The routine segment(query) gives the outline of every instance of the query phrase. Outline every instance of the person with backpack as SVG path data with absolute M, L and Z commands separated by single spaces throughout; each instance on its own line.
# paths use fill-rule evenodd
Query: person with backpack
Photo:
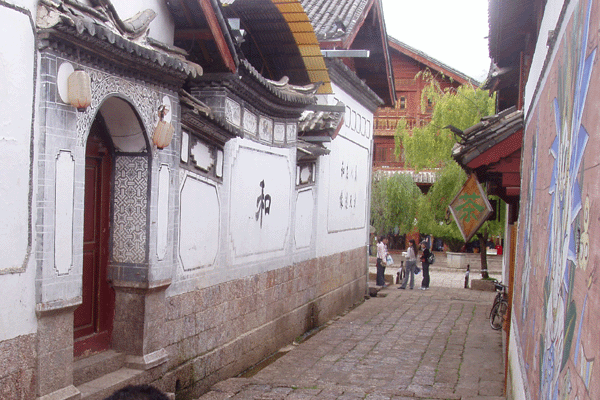
M 429 289 L 430 280 L 429 267 L 433 262 L 434 258 L 433 253 L 429 249 L 428 243 L 426 241 L 422 241 L 420 244 L 422 250 L 422 254 L 420 260 L 422 263 L 423 279 L 421 285 L 421 290 L 425 290 Z

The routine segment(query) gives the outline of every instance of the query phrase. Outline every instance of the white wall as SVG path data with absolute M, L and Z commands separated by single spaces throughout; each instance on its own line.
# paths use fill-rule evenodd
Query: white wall
M 565 0 L 548 0 L 545 6 L 545 10 L 540 29 L 536 47 L 529 74 L 528 80 L 525 89 L 525 97 L 524 110 L 527 114 L 534 100 L 533 98 L 539 79 L 546 79 L 541 76 L 543 66 L 548 55 L 548 49 L 547 42 L 549 31 L 555 31 L 561 11 Z M 568 20 L 578 2 L 574 1 L 569 4 L 564 20 Z M 563 24 L 562 28 L 559 32 L 555 32 L 556 41 L 559 42 L 558 38 L 563 35 L 566 24 Z
M 338 86 L 333 84 L 334 95 L 320 97 L 319 102 L 335 105 L 339 99 L 346 107 L 343 126 L 338 135 L 327 146 L 331 151 L 330 155 L 319 157 L 319 173 L 317 177 L 318 199 L 317 256 L 325 256 L 367 245 L 367 230 L 369 226 L 369 195 L 373 126 L 373 113 L 353 99 Z
M 34 333 L 37 329 L 37 320 L 35 312 L 35 267 L 34 262 L 30 262 L 25 273 L 19 274 L 0 275 L 0 342 L 9 339 L 28 334 Z
M 34 36 L 31 21 L 26 9 L 16 10 L 0 4 L 0 36 L 5 39 L 0 48 L 0 85 L 2 92 L 0 99 L 0 176 L 0 240 L 3 250 L 0 262 L 0 341 L 36 331 L 36 327 L 34 290 L 35 280 L 35 266 L 31 252 L 34 242 L 30 247 L 28 242 L 30 238 L 34 241 L 35 235 L 30 230 L 35 221 L 29 220 L 30 188 L 30 174 L 32 159 L 30 151 L 31 136 L 33 135 L 32 112 L 34 97 L 34 83 L 35 59 Z M 14 2 L 13 4 L 31 9 L 34 2 Z M 6 39 L 11 37 L 19 37 L 18 41 Z
M 514 316 L 511 320 L 511 324 L 508 348 L 509 370 L 509 382 L 510 388 L 506 388 L 511 391 L 511 398 L 514 400 L 527 400 L 531 398 L 528 390 L 524 383 L 524 379 L 526 378 L 524 366 L 522 364 L 522 357 L 518 343 L 520 343 L 518 325 Z
M 31 11 L 34 18 L 35 20 L 35 10 L 39 0 L 9 0 L 7 1 L 5 0 L 6 3 Z
M 182 168 L 180 172 L 180 225 L 177 268 L 173 285 L 168 290 L 169 296 L 191 290 L 249 276 L 290 265 L 295 261 L 292 245 L 294 241 L 293 221 L 295 221 L 294 204 L 296 198 L 294 182 L 295 176 L 295 147 L 287 148 L 271 147 L 248 139 L 237 138 L 227 141 L 224 151 L 223 182 L 206 178 Z M 269 208 L 267 215 L 265 207 Z

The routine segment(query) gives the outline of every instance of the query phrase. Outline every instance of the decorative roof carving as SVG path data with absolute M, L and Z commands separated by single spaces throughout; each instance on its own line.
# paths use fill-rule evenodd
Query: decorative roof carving
M 42 39 L 49 39 L 54 33 L 55 39 L 73 42 L 77 45 L 86 47 L 91 53 L 112 50 L 115 55 L 120 52 L 121 57 L 127 58 L 134 56 L 144 61 L 148 61 L 157 68 L 192 77 L 202 76 L 202 66 L 186 61 L 181 51 L 148 38 L 148 26 L 157 14 L 152 10 L 145 10 L 124 21 L 120 20 L 109 0 L 99 0 L 92 2 L 98 7 L 92 8 L 72 0 L 41 0 L 38 6 L 36 23 Z M 103 44 L 90 49 L 90 42 L 94 42 Z
M 252 66 L 248 60 L 242 59 L 240 62 L 240 66 L 251 76 L 273 94 L 284 100 L 291 102 L 306 104 L 313 104 L 316 100 L 315 95 L 322 83 L 320 82 L 310 84 L 303 86 L 289 84 L 289 79 L 285 77 L 278 81 L 270 80 L 264 77 Z
M 343 124 L 344 118 L 344 112 L 326 111 L 317 111 L 305 110 L 299 119 L 298 130 L 300 136 L 312 136 L 321 134 L 326 135 L 334 139 Z M 344 104 L 338 101 L 338 105 L 342 105 Z

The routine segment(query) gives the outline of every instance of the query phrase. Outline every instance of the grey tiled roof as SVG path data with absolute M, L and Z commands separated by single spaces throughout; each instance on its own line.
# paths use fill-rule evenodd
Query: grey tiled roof
M 368 5 L 373 0 L 301 0 L 302 5 L 312 24 L 319 41 L 339 39 L 344 40 L 348 35 L 354 31 L 357 23 L 361 21 L 361 17 Z
M 453 158 L 461 165 L 466 165 L 473 160 L 524 127 L 523 110 L 517 110 L 514 106 L 495 115 L 482 118 L 480 123 L 466 129 L 462 134 L 461 140 L 454 147 L 452 153 Z
M 307 111 L 309 110 L 303 112 L 299 120 L 298 130 L 300 134 L 306 133 L 309 134 L 312 132 L 326 132 L 330 134 L 330 136 L 336 131 L 341 122 L 343 117 L 343 113 L 337 112 L 315 111 Z

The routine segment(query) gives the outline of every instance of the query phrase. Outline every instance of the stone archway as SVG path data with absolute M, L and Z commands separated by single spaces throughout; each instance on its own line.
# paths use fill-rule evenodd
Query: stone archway
M 74 355 L 78 355 L 105 350 L 109 348 L 126 351 L 131 350 L 121 342 L 125 332 L 137 332 L 131 327 L 136 323 L 130 318 L 122 318 L 123 312 L 130 306 L 118 292 L 124 282 L 136 284 L 148 281 L 148 241 L 150 162 L 149 142 L 142 122 L 133 106 L 126 99 L 112 95 L 104 100 L 91 124 L 86 147 L 86 185 L 84 227 L 83 303 L 75 313 L 75 338 Z M 88 163 L 92 169 L 98 158 L 94 148 L 104 144 L 103 153 L 109 152 L 110 156 L 107 161 L 110 165 L 109 170 L 104 172 L 104 188 L 101 194 L 94 196 L 93 192 L 99 190 L 97 179 L 88 179 Z M 97 244 L 90 243 L 90 238 L 102 238 Z M 118 332 L 113 336 L 114 327 Z M 106 183 L 106 175 L 110 181 Z

